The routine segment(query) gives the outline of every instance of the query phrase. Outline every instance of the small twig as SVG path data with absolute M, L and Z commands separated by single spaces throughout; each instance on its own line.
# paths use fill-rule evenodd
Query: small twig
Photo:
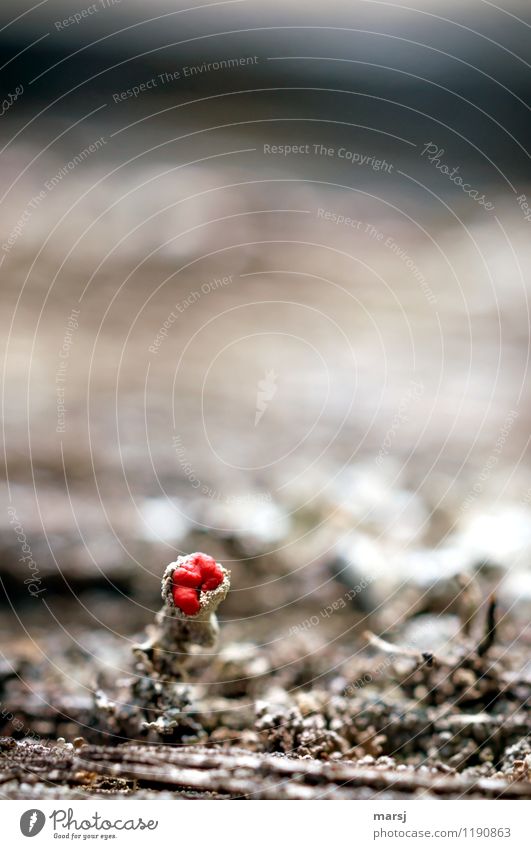
M 374 647 L 384 653 L 399 656 L 411 658 L 420 663 L 424 663 L 429 667 L 433 666 L 435 659 L 433 653 L 429 652 L 420 652 L 413 650 L 396 646 L 377 636 L 370 631 L 365 631 L 363 635 L 366 640 Z
M 461 633 L 467 638 L 470 634 L 472 625 L 480 608 L 482 600 L 482 595 L 477 580 L 474 576 L 471 576 L 461 573 L 456 576 L 458 585 L 462 588 L 458 598 L 458 610 L 461 623 Z
M 497 603 L 495 595 L 491 594 L 487 611 L 486 624 L 486 628 L 485 633 L 477 647 L 476 652 L 479 657 L 481 657 L 486 654 L 495 642 L 497 625 L 496 616 L 496 611 Z

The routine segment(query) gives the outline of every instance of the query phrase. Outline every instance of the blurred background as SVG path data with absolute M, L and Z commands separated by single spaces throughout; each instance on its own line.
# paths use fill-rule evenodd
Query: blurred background
M 206 550 L 232 569 L 234 587 L 221 612 L 227 637 L 249 642 L 279 665 L 290 637 L 309 616 L 320 620 L 304 650 L 320 660 L 308 676 L 322 674 L 358 649 L 360 626 L 392 631 L 410 611 L 452 615 L 456 575 L 479 575 L 484 590 L 497 589 L 506 619 L 531 601 L 531 484 L 529 474 L 529 290 L 531 199 L 529 160 L 529 8 L 526 2 L 420 0 L 415 4 L 361 0 L 327 3 L 245 0 L 211 3 L 116 0 L 26 3 L 4 0 L 0 13 L 2 100 L 0 131 L 3 478 L 4 508 L 0 522 L 0 569 L 6 670 L 18 656 L 43 664 L 50 675 L 65 674 L 73 689 L 90 681 L 86 667 L 110 665 L 158 609 L 161 570 L 182 551 Z M 329 617 L 320 613 L 365 578 L 367 586 Z

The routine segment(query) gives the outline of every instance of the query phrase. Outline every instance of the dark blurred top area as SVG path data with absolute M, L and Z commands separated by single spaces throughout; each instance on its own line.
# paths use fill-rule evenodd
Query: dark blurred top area
M 181 78 L 172 85 L 160 86 L 156 94 L 171 101 L 232 91 L 294 86 L 299 91 L 288 103 L 292 115 L 306 111 L 311 89 L 335 89 L 357 91 L 360 95 L 349 109 L 362 121 L 394 109 L 382 99 L 397 101 L 406 107 L 391 115 L 394 128 L 419 125 L 424 111 L 460 129 L 471 145 L 478 144 L 499 163 L 506 155 L 514 169 L 526 167 L 526 158 L 504 144 L 509 133 L 519 138 L 528 126 L 529 114 L 524 102 L 529 88 L 528 64 L 525 59 L 529 43 L 528 3 L 514 0 L 501 6 L 476 0 L 442 2 L 438 0 L 420 0 L 410 8 L 406 3 L 372 0 L 321 2 L 238 0 L 216 3 L 133 2 L 129 0 L 23 3 L 6 0 L 0 10 L 0 43 L 3 87 L 6 94 L 23 82 L 25 107 L 33 112 L 33 103 L 41 101 L 46 111 L 85 112 L 100 106 L 103 100 L 165 72 L 181 71 Z M 237 56 L 256 57 L 256 63 L 246 63 L 240 86 L 237 75 L 228 70 L 182 74 L 182 69 Z M 331 115 L 344 115 L 345 100 L 331 91 L 326 106 Z M 123 110 L 142 113 L 142 96 L 128 99 Z M 232 102 L 230 109 L 248 109 L 249 94 Z M 292 57 L 292 61 L 278 61 L 278 57 Z M 23 121 L 23 109 L 18 110 L 18 120 Z

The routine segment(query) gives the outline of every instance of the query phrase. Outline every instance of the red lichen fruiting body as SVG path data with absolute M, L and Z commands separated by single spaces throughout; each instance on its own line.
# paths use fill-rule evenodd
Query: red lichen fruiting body
M 210 591 L 215 589 L 223 582 L 223 572 L 213 558 L 201 552 L 197 552 L 188 556 L 175 570 L 172 577 L 173 589 L 172 589 L 174 605 L 187 615 L 195 615 L 200 609 L 199 595 L 201 591 Z
M 201 587 L 203 591 L 208 591 L 216 589 L 223 581 L 223 574 L 217 565 L 215 563 L 212 567 L 208 566 L 202 571 L 203 578 L 203 582 Z
M 174 605 L 187 615 L 196 615 L 200 610 L 200 604 L 197 590 L 192 587 L 175 586 L 174 584 L 172 592 Z
M 216 566 L 216 561 L 210 556 L 201 552 L 197 552 L 188 556 L 186 562 L 198 568 L 202 571 L 205 567 L 210 566 Z
M 202 575 L 199 566 L 194 564 L 185 563 L 175 570 L 173 574 L 173 582 L 174 586 L 197 588 L 202 584 Z
M 210 556 L 199 553 L 195 555 L 194 563 L 201 569 L 202 581 L 201 589 L 204 591 L 208 591 L 216 589 L 223 582 L 223 574 L 220 568 L 214 559 Z

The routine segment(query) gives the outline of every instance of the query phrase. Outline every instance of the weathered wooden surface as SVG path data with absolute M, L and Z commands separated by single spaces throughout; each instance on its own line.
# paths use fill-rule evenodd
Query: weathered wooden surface
M 10 791 L 18 783 L 43 796 L 53 794 L 58 785 L 67 797 L 71 792 L 139 795 L 146 790 L 171 792 L 223 798 L 295 799 L 366 798 L 421 798 L 425 796 L 444 798 L 531 799 L 531 781 L 496 778 L 468 779 L 431 769 L 369 767 L 350 761 L 327 763 L 309 758 L 302 759 L 252 753 L 236 749 L 228 752 L 217 749 L 197 747 L 137 746 L 128 744 L 118 747 L 81 745 L 76 747 L 4 742 L 0 756 L 0 780 L 4 789 Z

